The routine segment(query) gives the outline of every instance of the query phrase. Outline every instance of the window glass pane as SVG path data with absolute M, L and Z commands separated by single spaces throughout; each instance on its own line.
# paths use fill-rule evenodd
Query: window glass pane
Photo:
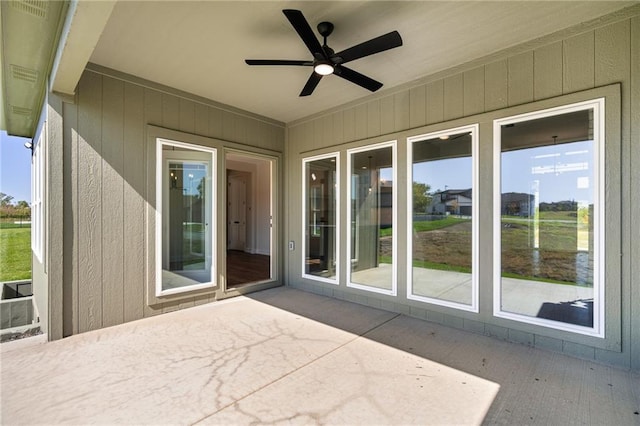
M 166 291 L 204 284 L 212 284 L 212 222 L 211 153 L 168 146 L 163 146 L 162 235 L 162 262 L 161 290 Z
M 329 157 L 305 162 L 305 183 L 306 187 L 305 214 L 305 221 L 304 274 L 331 280 L 337 280 L 337 239 L 336 225 L 337 203 L 337 180 L 336 157 Z
M 388 292 L 396 291 L 393 282 L 393 207 L 393 148 L 390 146 L 351 154 L 351 188 L 349 199 L 351 204 L 350 209 L 350 241 L 351 263 L 350 284 L 370 287 Z
M 594 258 L 594 215 L 597 204 L 596 174 L 593 108 L 530 120 L 501 125 L 501 193 L 500 197 L 501 291 L 501 311 L 585 327 L 594 327 Z
M 412 271 L 411 295 L 466 305 L 473 305 L 473 283 L 472 274 L 473 252 L 473 192 L 472 131 L 465 131 L 449 135 L 445 134 L 412 143 L 413 154 L 412 183 Z

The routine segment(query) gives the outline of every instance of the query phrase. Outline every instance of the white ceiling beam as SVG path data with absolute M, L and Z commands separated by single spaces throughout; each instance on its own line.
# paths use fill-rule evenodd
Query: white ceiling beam
M 116 4 L 116 0 L 94 1 L 86 1 L 74 0 L 70 4 L 58 46 L 51 73 L 50 84 L 50 90 L 61 94 L 74 95 L 77 84 L 95 48 Z

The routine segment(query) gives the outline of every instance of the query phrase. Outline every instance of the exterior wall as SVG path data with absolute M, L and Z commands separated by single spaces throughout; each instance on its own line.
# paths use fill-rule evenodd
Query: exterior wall
M 249 152 L 263 150 L 277 154 L 284 149 L 284 125 L 271 120 L 90 64 L 80 80 L 74 99 L 63 99 L 53 94 L 49 100 L 50 109 L 57 111 L 61 127 L 54 132 L 63 143 L 59 161 L 51 164 L 63 174 L 60 179 L 60 197 L 64 200 L 59 211 L 60 247 L 52 262 L 58 262 L 62 267 L 61 279 L 50 282 L 50 287 L 60 292 L 60 300 L 49 305 L 59 313 L 60 334 L 52 338 L 57 338 L 130 321 L 215 300 L 217 296 L 215 292 L 192 293 L 159 301 L 148 294 L 148 282 L 154 278 L 154 258 L 149 247 L 153 247 L 155 186 L 154 146 L 150 146 L 150 126 L 166 129 L 168 133 L 189 135 L 207 141 L 216 140 L 220 150 L 218 158 L 224 158 L 223 151 L 227 146 Z M 223 162 L 219 160 L 217 167 L 223 169 Z
M 492 255 L 490 247 L 482 247 L 480 258 L 480 315 L 406 300 L 406 246 L 399 244 L 399 292 L 396 298 L 347 288 L 344 270 L 338 286 L 302 279 L 300 250 L 290 251 L 287 260 L 287 283 L 294 287 L 398 312 L 512 341 L 566 353 L 571 355 L 640 370 L 640 261 L 640 239 L 631 237 L 640 235 L 640 222 L 636 218 L 640 203 L 640 107 L 640 9 L 632 8 L 626 17 L 603 19 L 545 37 L 425 78 L 403 88 L 372 95 L 360 101 L 288 124 L 287 144 L 286 215 L 288 219 L 286 239 L 296 242 L 296 247 L 302 247 L 304 238 L 301 232 L 302 178 L 300 174 L 302 158 L 327 152 L 396 139 L 401 143 L 406 136 L 419 134 L 426 129 L 438 130 L 465 124 L 465 118 L 617 83 L 621 92 L 620 129 L 612 129 L 608 136 L 614 136 L 612 152 L 620 161 L 620 168 L 613 167 L 611 178 L 618 182 L 607 188 L 608 196 L 616 205 L 607 207 L 612 223 L 607 243 L 608 259 L 613 272 L 608 278 L 607 291 L 611 292 L 611 306 L 619 307 L 619 314 L 608 313 L 612 334 L 620 339 L 615 349 L 601 347 L 586 340 L 565 338 L 566 334 L 545 331 L 508 321 L 502 321 L 492 316 Z M 491 124 L 480 123 L 480 186 L 492 185 Z M 492 223 L 489 214 L 480 219 L 481 241 L 491 241 Z M 398 145 L 399 181 L 406 182 L 406 149 Z M 402 206 L 406 204 L 406 196 L 400 186 L 398 213 L 403 217 Z M 480 211 L 492 211 L 491 200 L 480 200 Z M 407 224 L 400 223 L 397 235 L 406 235 Z M 342 232 L 340 253 L 344 253 L 346 233 Z M 348 176 L 344 160 L 340 176 Z M 343 210 L 339 219 L 345 224 L 346 216 Z

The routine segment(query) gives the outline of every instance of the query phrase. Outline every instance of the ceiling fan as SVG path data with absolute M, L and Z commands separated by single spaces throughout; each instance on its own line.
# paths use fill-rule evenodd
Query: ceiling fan
M 397 47 L 402 46 L 402 40 L 398 32 L 394 31 L 372 39 L 337 53 L 327 45 L 327 37 L 333 32 L 334 26 L 331 22 L 320 22 L 317 27 L 319 34 L 324 38 L 322 46 L 319 42 L 301 11 L 290 9 L 286 9 L 282 11 L 314 57 L 312 60 L 273 60 L 251 59 L 244 60 L 249 65 L 267 65 L 312 66 L 314 70 L 301 92 L 300 96 L 310 96 L 324 75 L 334 74 L 373 92 L 379 89 L 384 84 L 344 66 L 345 63 Z

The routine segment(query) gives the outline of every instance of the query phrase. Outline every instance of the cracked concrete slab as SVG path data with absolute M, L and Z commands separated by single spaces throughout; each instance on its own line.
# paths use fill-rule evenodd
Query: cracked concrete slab
M 573 358 L 444 327 L 397 314 L 287 288 L 278 288 L 82 334 L 51 343 L 6 343 L 1 346 L 0 424 L 248 424 L 252 423 L 337 424 L 560 424 L 573 422 L 599 424 L 637 424 L 640 419 L 640 375 Z

